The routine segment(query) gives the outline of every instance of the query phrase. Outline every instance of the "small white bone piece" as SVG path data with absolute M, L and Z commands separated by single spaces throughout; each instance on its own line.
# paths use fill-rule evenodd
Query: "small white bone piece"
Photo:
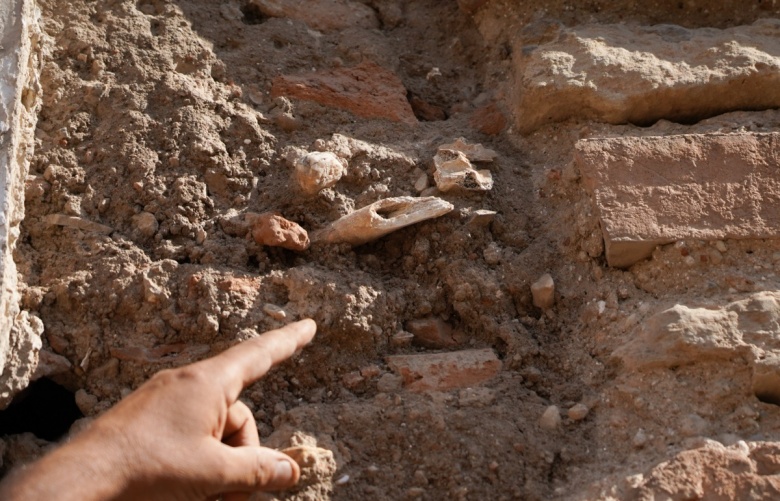
M 490 171 L 486 170 L 475 170 L 466 155 L 460 151 L 452 150 L 443 150 L 441 148 L 434 158 L 434 162 L 436 169 L 434 175 L 434 179 L 439 190 L 446 192 L 454 188 L 459 188 L 472 191 L 487 191 L 493 188 L 493 180 Z
M 484 147 L 480 144 L 468 144 L 463 137 L 457 139 L 452 143 L 442 145 L 437 149 L 440 151 L 445 150 L 458 151 L 464 154 L 471 162 L 492 162 L 497 158 L 498 154 L 493 150 Z
M 348 243 L 354 245 L 360 245 L 377 239 L 394 231 L 419 222 L 441 216 L 453 210 L 453 205 L 437 197 L 396 197 L 381 200 L 362 208 L 335 221 L 312 235 L 312 240 L 316 242 L 335 243 Z

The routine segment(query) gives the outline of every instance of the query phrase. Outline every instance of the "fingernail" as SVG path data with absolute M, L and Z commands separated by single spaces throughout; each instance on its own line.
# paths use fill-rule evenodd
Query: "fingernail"
M 293 478 L 293 469 L 289 461 L 285 460 L 281 460 L 276 463 L 275 468 L 275 474 L 274 479 L 275 483 L 292 483 L 294 479 Z

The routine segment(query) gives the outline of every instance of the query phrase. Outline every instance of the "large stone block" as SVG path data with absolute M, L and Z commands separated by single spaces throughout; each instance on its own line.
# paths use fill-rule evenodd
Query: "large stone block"
M 40 62 L 40 45 L 39 12 L 33 0 L 5 0 L 0 3 L 0 408 L 5 407 L 15 393 L 26 386 L 37 364 L 42 326 L 39 319 L 20 311 L 17 287 L 17 271 L 12 257 L 19 233 L 19 227 L 24 215 L 24 186 L 34 142 L 33 135 L 37 118 Z
M 626 343 L 614 351 L 612 356 L 621 361 L 626 369 L 632 372 L 660 368 L 670 368 L 704 362 L 725 362 L 743 360 L 756 365 L 757 392 L 780 394 L 780 387 L 769 387 L 775 382 L 769 374 L 774 370 L 768 362 L 761 362 L 762 358 L 775 359 L 780 353 L 780 293 L 766 291 L 753 294 L 744 299 L 732 302 L 719 307 L 690 307 L 679 304 L 650 316 L 633 332 Z
M 780 134 L 773 133 L 755 134 L 729 134 L 629 137 L 581 140 L 576 145 L 575 159 L 581 173 L 584 185 L 590 192 L 599 215 L 608 262 L 611 266 L 627 267 L 651 254 L 655 246 L 683 239 L 716 239 L 775 238 L 780 236 Z
M 650 124 L 662 118 L 674 121 L 693 121 L 734 110 L 756 110 L 780 107 L 780 20 L 760 20 L 753 24 L 721 30 L 710 28 L 690 29 L 669 25 L 642 27 L 623 25 L 584 25 L 562 30 L 555 41 L 537 47 L 521 45 L 515 48 L 513 111 L 517 128 L 527 134 L 545 124 L 573 118 L 590 119 L 615 124 L 632 123 L 641 125 Z

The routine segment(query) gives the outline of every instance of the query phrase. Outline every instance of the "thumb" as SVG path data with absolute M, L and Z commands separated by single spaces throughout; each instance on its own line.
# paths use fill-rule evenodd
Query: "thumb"
M 211 490 L 215 492 L 237 492 L 270 491 L 282 490 L 291 487 L 297 483 L 300 477 L 300 468 L 289 456 L 269 448 L 252 446 L 236 447 L 229 447 L 220 447 L 220 460 L 218 469 L 215 473 L 214 483 Z

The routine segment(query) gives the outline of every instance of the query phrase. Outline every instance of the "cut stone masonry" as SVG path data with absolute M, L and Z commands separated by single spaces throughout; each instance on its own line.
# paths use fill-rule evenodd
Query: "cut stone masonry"
M 584 185 L 591 194 L 600 219 L 609 266 L 626 267 L 650 256 L 655 246 L 685 239 L 713 240 L 754 238 L 759 239 L 780 237 L 780 133 L 752 133 L 742 134 L 682 135 L 659 137 L 630 137 L 580 140 L 576 145 L 575 159 L 581 173 Z

